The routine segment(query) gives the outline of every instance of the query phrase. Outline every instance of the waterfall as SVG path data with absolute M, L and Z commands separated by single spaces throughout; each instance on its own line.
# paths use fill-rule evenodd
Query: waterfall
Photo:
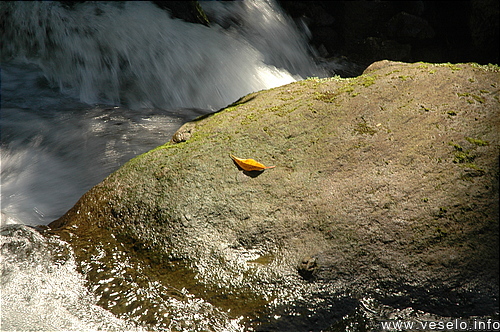
M 309 76 L 326 76 L 326 71 L 316 65 L 306 37 L 273 1 L 200 2 L 211 22 L 209 26 L 185 22 L 150 2 L 82 2 L 69 7 L 57 2 L 0 2 L 0 13 L 5 23 L 1 39 L 2 69 L 2 116 L 0 124 L 2 131 L 2 203 L 3 223 L 17 220 L 29 224 L 46 224 L 57 218 L 70 208 L 82 194 L 129 159 L 167 141 L 182 123 L 199 115 L 222 108 L 248 93 L 281 85 Z
M 248 93 L 288 83 L 307 75 L 312 76 L 324 74 L 315 64 L 308 52 L 306 41 L 299 33 L 292 23 L 274 3 L 261 1 L 245 2 L 224 3 L 210 2 L 203 4 L 208 14 L 213 13 L 215 23 L 209 27 L 171 18 L 168 11 L 160 9 L 150 2 L 97 2 L 78 4 L 69 10 L 57 2 L 23 2 L 2 4 L 6 27 L 2 43 L 3 58 L 22 58 L 39 66 L 48 80 L 63 92 L 71 95 L 86 103 L 103 103 L 126 106 L 133 109 L 148 107 L 162 108 L 191 107 L 218 109 Z M 225 29 L 215 22 L 229 21 L 229 16 L 238 23 Z
M 44 238 L 28 225 L 44 225 L 61 216 L 88 190 L 131 158 L 168 141 L 177 128 L 185 122 L 223 107 L 251 92 L 270 88 L 311 76 L 324 76 L 329 74 L 315 64 L 314 51 L 307 45 L 307 38 L 274 1 L 200 2 L 211 23 L 207 26 L 186 22 L 149 2 L 84 2 L 71 4 L 47 1 L 25 2 L 0 2 L 2 33 L 0 37 L 1 65 L 1 207 L 2 329 L 17 330 L 45 330 L 90 331 L 111 330 L 143 331 L 131 322 L 117 318 L 97 305 L 97 298 L 85 288 L 85 276 L 78 272 L 70 247 L 55 238 Z M 171 303 L 169 311 L 177 313 L 180 326 L 191 320 L 201 322 L 200 328 L 218 326 L 227 331 L 242 331 L 237 321 L 226 319 L 223 313 L 212 313 L 209 305 L 194 297 L 183 303 Z M 200 316 L 202 306 L 207 316 Z

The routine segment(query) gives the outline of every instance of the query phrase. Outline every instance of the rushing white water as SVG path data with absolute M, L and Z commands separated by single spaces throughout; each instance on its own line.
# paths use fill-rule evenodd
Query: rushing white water
M 85 278 L 78 272 L 71 248 L 64 242 L 54 237 L 45 237 L 29 227 L 22 225 L 10 225 L 3 228 L 0 240 L 1 250 L 2 281 L 1 308 L 1 331 L 138 331 L 148 331 L 132 319 L 128 320 L 118 318 L 98 305 L 98 297 L 87 288 Z M 171 316 L 167 324 L 158 330 L 163 331 L 168 330 L 205 331 L 212 329 L 236 332 L 243 331 L 238 319 L 231 319 L 208 303 L 191 295 L 185 290 L 180 290 L 181 299 L 170 298 L 161 303 L 166 315 Z M 152 283 L 149 287 L 138 289 L 142 296 L 146 296 L 150 299 L 163 298 L 161 292 L 167 292 L 159 285 Z M 111 294 L 107 296 L 127 296 L 132 305 L 137 299 L 137 294 Z M 100 280 L 99 283 L 106 284 L 110 280 Z M 132 311 L 129 316 L 134 317 Z M 139 310 L 144 309 L 136 306 Z
M 19 225 L 12 225 L 2 230 L 1 243 L 2 284 L 1 305 L 1 331 L 8 331 L 97 331 L 101 330 L 116 331 L 141 331 L 143 330 L 115 317 L 107 311 L 96 305 L 97 299 L 86 289 L 82 276 L 76 272 L 76 265 L 67 245 L 56 239 L 47 239 L 31 228 Z
M 83 193 L 130 158 L 167 141 L 181 123 L 197 115 L 221 108 L 248 93 L 281 85 L 302 77 L 325 74 L 315 65 L 304 37 L 274 3 L 262 1 L 212 2 L 202 4 L 214 23 L 209 27 L 171 18 L 169 13 L 148 2 L 97 2 L 80 4 L 69 10 L 56 2 L 21 2 L 0 4 L 6 26 L 1 45 L 2 55 L 2 212 L 11 220 L 18 219 L 27 224 L 47 224 L 69 209 Z M 95 103 L 127 107 L 121 108 L 90 106 Z
M 217 26 L 209 27 L 170 18 L 168 12 L 148 2 L 129 2 L 119 3 L 107 2 L 77 5 L 74 10 L 67 10 L 57 3 L 23 2 L 10 7 L 10 14 L 7 23 L 17 27 L 5 37 L 16 40 L 2 44 L 2 54 L 24 56 L 41 67 L 48 78 L 57 84 L 62 91 L 78 96 L 81 101 L 91 103 L 101 102 L 126 105 L 132 108 L 149 107 L 171 108 L 176 107 L 196 107 L 217 109 L 252 91 L 268 88 L 293 81 L 300 76 L 293 76 L 299 71 L 310 75 L 320 73 L 306 52 L 291 24 L 285 24 L 283 15 L 267 2 L 236 3 L 230 6 L 235 12 L 237 21 L 242 20 L 242 27 L 229 32 Z
M 3 21 L 0 45 L 1 57 L 1 218 L 3 227 L 1 238 L 1 324 L 2 330 L 23 331 L 29 330 L 46 331 L 143 330 L 118 318 L 96 305 L 96 297 L 85 287 L 84 276 L 78 272 L 70 249 L 61 240 L 44 238 L 27 225 L 47 224 L 61 216 L 90 188 L 131 158 L 168 141 L 177 128 L 186 121 L 223 107 L 251 92 L 277 86 L 310 76 L 325 76 L 326 72 L 315 64 L 305 36 L 273 1 L 201 2 L 211 22 L 210 26 L 185 22 L 148 2 L 86 2 L 67 7 L 58 2 L 21 2 L 0 2 L 0 15 Z M 182 304 L 172 304 L 170 311 L 178 311 L 180 325 L 197 317 L 202 300 L 194 299 Z M 236 321 L 226 321 L 218 320 L 222 330 L 237 331 L 241 329 Z

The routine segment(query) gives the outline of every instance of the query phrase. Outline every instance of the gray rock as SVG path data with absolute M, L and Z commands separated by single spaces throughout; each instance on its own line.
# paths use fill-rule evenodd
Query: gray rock
M 102 280 L 120 275 L 120 283 L 106 284 L 107 293 L 157 283 L 170 290 L 158 298 L 138 299 L 135 305 L 152 307 L 170 297 L 182 302 L 184 289 L 233 317 L 243 316 L 249 327 L 281 326 L 327 328 L 355 308 L 359 300 L 369 295 L 394 308 L 411 308 L 442 316 L 491 315 L 498 311 L 498 264 L 499 96 L 500 76 L 498 67 L 469 64 L 411 64 L 383 61 L 372 64 L 361 77 L 347 78 L 310 79 L 248 95 L 219 112 L 195 120 L 183 128 L 176 139 L 134 159 L 85 194 L 67 214 L 49 226 L 72 245 L 83 269 L 98 292 L 104 288 Z M 252 176 L 242 173 L 235 165 L 228 154 L 277 166 Z M 174 318 L 158 313 L 136 319 L 141 323 L 162 326 Z M 119 315 L 127 313 L 127 304 L 102 296 L 102 305 Z M 301 315 L 290 313 L 300 307 L 304 310 Z

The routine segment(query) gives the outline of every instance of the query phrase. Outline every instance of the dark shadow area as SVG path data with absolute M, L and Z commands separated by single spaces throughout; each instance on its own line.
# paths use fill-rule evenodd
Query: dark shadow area
M 251 323 L 256 324 L 255 331 L 286 331 L 303 332 L 330 331 L 331 327 L 345 316 L 353 314 L 359 305 L 359 301 L 350 297 L 343 297 L 329 296 L 326 294 L 316 294 L 315 301 L 307 300 L 301 301 L 297 301 L 287 306 L 281 306 L 268 313 L 263 314 L 256 320 Z M 343 327 L 345 332 L 345 324 Z
M 401 292 L 405 295 L 389 296 L 378 299 L 382 304 L 387 305 L 393 308 L 402 310 L 409 307 L 426 312 L 446 317 L 465 317 L 484 316 L 491 315 L 499 312 L 498 299 L 495 300 L 493 292 L 485 293 L 463 289 L 450 289 L 443 287 L 436 289 L 431 289 L 423 287 L 404 287 Z
M 323 59 L 354 63 L 363 68 L 376 61 L 387 60 L 410 62 L 422 61 L 426 62 L 443 63 L 476 62 L 482 64 L 499 64 L 499 2 L 495 0 L 477 1 L 470 1 L 278 1 L 284 9 L 297 23 L 306 24 L 310 32 L 310 42 Z M 350 70 L 345 70 L 341 67 L 334 69 L 338 75 L 347 77 L 361 75 L 362 69 L 355 73 Z

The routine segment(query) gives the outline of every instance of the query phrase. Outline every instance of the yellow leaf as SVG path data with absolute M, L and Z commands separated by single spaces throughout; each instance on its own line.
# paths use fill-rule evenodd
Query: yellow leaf
M 266 169 L 274 168 L 276 166 L 266 166 L 258 162 L 253 159 L 244 159 L 238 158 L 232 155 L 230 155 L 230 156 L 237 165 L 242 169 L 246 171 L 262 171 Z

